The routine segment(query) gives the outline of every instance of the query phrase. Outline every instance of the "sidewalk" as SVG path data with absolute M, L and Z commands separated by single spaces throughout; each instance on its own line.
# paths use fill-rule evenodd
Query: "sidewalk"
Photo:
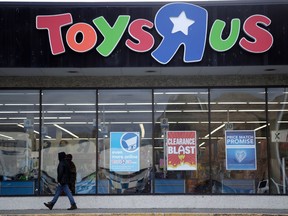
M 104 216 L 115 215 L 120 216 L 135 215 L 139 216 L 143 215 L 144 216 L 154 215 L 168 216 L 181 215 L 190 216 L 188 215 L 194 216 L 199 215 L 203 216 L 207 215 L 208 216 L 219 215 L 223 216 L 234 215 L 265 215 L 269 216 L 274 215 L 288 215 L 288 209 L 281 210 L 277 209 L 191 209 L 173 209 L 169 208 L 161 209 L 115 209 L 104 209 L 99 208 L 97 209 L 78 209 L 73 211 L 69 211 L 65 209 L 55 209 L 51 210 L 47 209 L 34 210 L 8 210 L 0 211 L 0 216 L 16 216 L 29 215 L 40 216 L 44 215 L 45 216 L 49 215 L 68 216 L 74 215 L 75 216 L 100 216 L 106 215 Z

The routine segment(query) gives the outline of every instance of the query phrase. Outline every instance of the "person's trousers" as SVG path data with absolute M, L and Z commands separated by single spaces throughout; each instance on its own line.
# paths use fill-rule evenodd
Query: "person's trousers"
M 71 205 L 72 205 L 76 204 L 72 194 L 69 188 L 68 184 L 60 185 L 59 183 L 58 186 L 57 186 L 55 194 L 51 202 L 54 205 L 57 201 L 63 190 L 67 196 L 69 200 Z

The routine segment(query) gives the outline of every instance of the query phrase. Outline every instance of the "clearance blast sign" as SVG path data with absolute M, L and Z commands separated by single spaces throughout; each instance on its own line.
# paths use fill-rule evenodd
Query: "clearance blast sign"
M 197 154 L 196 131 L 167 131 L 167 139 L 166 143 L 167 147 L 167 170 L 197 170 Z

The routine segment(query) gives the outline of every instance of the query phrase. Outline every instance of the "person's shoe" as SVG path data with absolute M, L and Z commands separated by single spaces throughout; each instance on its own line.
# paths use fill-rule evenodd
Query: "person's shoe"
M 52 210 L 54 205 L 55 204 L 53 204 L 50 202 L 46 203 L 43 204 L 48 208 L 50 209 L 48 210 Z
M 72 206 L 66 210 L 73 210 L 77 209 L 77 208 L 76 204 L 72 204 L 74 205 L 70 205 Z

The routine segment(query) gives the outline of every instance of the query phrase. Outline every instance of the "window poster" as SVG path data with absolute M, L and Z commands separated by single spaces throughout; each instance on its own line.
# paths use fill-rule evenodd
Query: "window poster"
M 255 170 L 257 169 L 256 158 L 256 142 L 255 131 L 251 130 L 252 131 L 246 130 L 248 131 L 242 130 L 244 131 L 238 130 L 229 131 L 225 131 L 225 136 L 226 158 L 226 169 L 229 170 Z
M 140 139 L 139 132 L 111 132 L 110 135 L 110 171 L 127 172 L 134 172 L 139 171 L 140 167 L 139 162 L 139 155 Z
M 167 131 L 167 138 L 166 142 L 167 150 L 167 170 L 197 170 L 197 148 L 196 131 Z

